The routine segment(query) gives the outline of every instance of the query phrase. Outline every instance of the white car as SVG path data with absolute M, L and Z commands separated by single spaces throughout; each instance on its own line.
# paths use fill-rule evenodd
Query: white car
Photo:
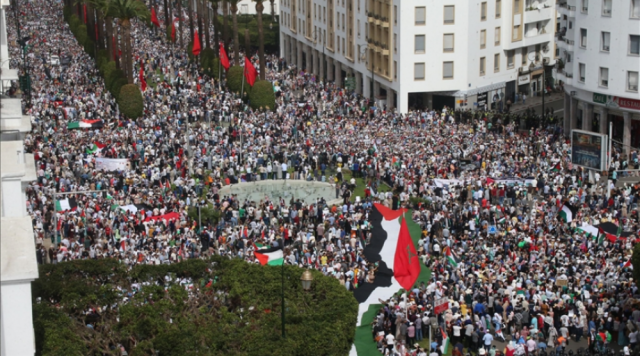
M 51 55 L 49 60 L 49 64 L 52 65 L 59 66 L 60 64 L 60 60 L 59 56 L 55 55 Z

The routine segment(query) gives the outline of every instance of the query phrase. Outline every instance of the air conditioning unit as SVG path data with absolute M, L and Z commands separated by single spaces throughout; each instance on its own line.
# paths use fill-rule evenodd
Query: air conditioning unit
M 603 50 L 605 51 L 609 51 L 610 49 L 610 47 L 608 46 L 603 46 Z
M 604 9 L 603 12 L 604 15 L 611 15 L 611 9 Z
M 584 12 L 588 12 L 588 7 L 583 7 L 582 10 Z
M 638 85 L 633 85 L 635 86 L 631 86 L 630 85 L 629 90 L 634 91 L 638 91 Z
M 608 87 L 608 80 L 602 80 L 601 83 L 602 86 L 607 87 Z

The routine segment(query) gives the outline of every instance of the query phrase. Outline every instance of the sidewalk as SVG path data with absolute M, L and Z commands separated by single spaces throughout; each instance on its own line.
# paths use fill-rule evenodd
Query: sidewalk
M 510 113 L 515 113 L 526 110 L 530 108 L 536 108 L 542 104 L 542 96 L 538 96 L 532 97 L 527 96 L 526 103 L 522 104 L 521 98 L 517 103 L 511 105 Z M 564 93 L 553 93 L 549 96 L 545 96 L 545 104 L 551 103 L 556 101 L 563 100 Z

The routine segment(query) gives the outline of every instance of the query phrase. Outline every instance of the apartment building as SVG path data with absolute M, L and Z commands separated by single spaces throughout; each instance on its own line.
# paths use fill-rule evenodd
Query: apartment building
M 4 97 L 4 92 L 9 88 L 11 81 L 18 79 L 18 72 L 9 68 L 9 57 L 6 25 L 7 9 L 10 5 L 9 0 L 0 0 L 0 90 L 0 155 L 1 162 L 0 173 L 0 305 L 1 335 L 0 348 L 2 356 L 19 355 L 35 355 L 35 343 L 32 313 L 31 282 L 38 277 L 33 228 L 31 218 L 27 212 L 26 188 L 30 182 L 36 180 L 34 155 L 25 153 L 23 139 L 31 129 L 30 117 L 22 114 L 21 99 Z
M 560 16 L 558 27 L 557 46 L 560 51 L 557 74 L 558 80 L 564 84 L 565 96 L 565 115 L 564 128 L 566 132 L 573 129 L 579 129 L 608 134 L 611 124 L 613 143 L 628 153 L 631 148 L 640 148 L 640 96 L 638 91 L 640 66 L 640 0 L 563 0 L 556 5 Z
M 452 107 L 496 107 L 514 99 L 517 92 L 535 95 L 541 93 L 544 73 L 550 79 L 556 54 L 553 38 L 556 28 L 556 15 L 555 0 L 489 0 L 485 1 L 437 0 L 282 0 L 280 6 L 281 56 L 300 69 L 316 74 L 320 80 L 334 81 L 401 112 L 413 109 Z

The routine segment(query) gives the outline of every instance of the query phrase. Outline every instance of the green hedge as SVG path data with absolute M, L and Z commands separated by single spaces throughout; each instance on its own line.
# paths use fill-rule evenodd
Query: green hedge
M 127 84 L 122 86 L 120 90 L 118 103 L 121 114 L 122 112 L 126 117 L 134 119 L 141 117 L 143 113 L 143 98 L 140 90 L 138 86 L 134 84 Z
M 239 93 L 242 89 L 243 80 L 244 80 L 243 76 L 244 74 L 242 66 L 231 66 L 226 76 L 226 80 L 227 86 L 232 93 Z M 244 88 L 244 93 L 248 94 L 250 87 L 246 82 Z
M 268 109 L 273 110 L 275 107 L 275 95 L 272 83 L 268 81 L 258 80 L 254 84 L 249 93 L 249 98 L 250 106 L 254 109 Z
M 216 56 L 216 52 L 210 48 L 205 48 L 200 55 L 200 65 L 204 73 L 210 77 L 214 78 L 218 78 L 219 68 L 218 70 L 219 64 L 219 60 Z
M 121 88 L 126 85 L 128 84 L 128 80 L 124 77 L 120 77 L 122 78 L 115 79 L 110 89 L 109 89 L 111 93 L 115 98 L 119 98 L 120 96 Z
M 108 349 L 110 342 L 122 344 L 130 355 L 216 355 L 247 356 L 347 355 L 354 340 L 358 305 L 352 295 L 335 278 L 324 276 L 319 271 L 311 270 L 314 279 L 310 291 L 303 291 L 300 280 L 303 270 L 293 266 L 277 267 L 249 264 L 239 259 L 228 259 L 217 256 L 209 260 L 196 259 L 168 265 L 138 265 L 129 271 L 124 264 L 112 259 L 80 260 L 40 266 L 40 278 L 33 282 L 33 312 L 37 355 L 77 355 L 112 354 Z M 286 339 L 281 339 L 281 290 L 284 278 Z M 146 284 L 132 296 L 125 295 L 133 281 Z M 177 278 L 190 278 L 189 292 L 178 282 Z M 85 313 L 91 308 L 99 308 L 99 319 Z M 125 297 L 129 298 L 129 303 L 122 303 Z

